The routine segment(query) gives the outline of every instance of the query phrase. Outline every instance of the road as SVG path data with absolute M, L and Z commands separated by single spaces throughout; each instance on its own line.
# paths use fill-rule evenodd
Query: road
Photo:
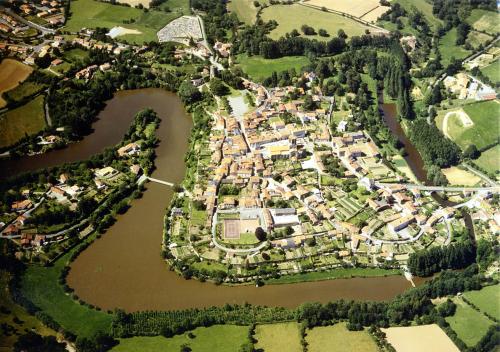
M 439 192 L 465 192 L 469 191 L 474 192 L 488 191 L 495 192 L 500 192 L 500 186 L 497 185 L 488 187 L 463 187 L 455 186 L 457 187 L 449 186 L 428 186 L 416 184 L 407 184 L 385 183 L 375 182 L 374 184 L 380 188 L 384 188 L 396 185 L 401 185 L 408 189 L 414 189 L 422 191 Z
M 34 23 L 25 19 L 22 17 L 11 11 L 10 9 L 6 8 L 0 7 L 0 9 L 5 10 L 6 13 L 13 17 L 17 20 L 25 24 L 42 32 L 42 35 L 48 34 L 54 34 L 56 31 L 54 29 L 50 29 Z

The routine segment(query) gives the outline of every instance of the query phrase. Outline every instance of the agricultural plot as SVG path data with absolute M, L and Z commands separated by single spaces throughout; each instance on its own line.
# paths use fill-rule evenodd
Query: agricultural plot
M 228 10 L 232 13 L 235 13 L 240 21 L 248 25 L 254 24 L 258 11 L 261 7 L 263 5 L 267 3 L 267 0 L 259 1 L 260 6 L 258 7 L 255 6 L 255 2 L 252 0 L 232 0 L 227 3 Z
M 467 22 L 476 30 L 485 32 L 494 35 L 500 31 L 500 15 L 496 12 L 479 9 L 475 9 L 471 11 L 471 15 L 467 18 Z
M 472 53 L 460 46 L 456 46 L 457 32 L 456 28 L 453 28 L 445 34 L 440 40 L 439 45 L 440 52 L 442 55 L 442 64 L 446 67 L 450 63 L 452 58 L 458 59 L 462 59 L 466 57 Z
M 322 327 L 316 327 L 307 331 L 306 340 L 308 344 L 308 352 L 373 352 L 378 351 L 377 346 L 369 334 L 365 331 L 348 331 L 345 323 L 339 323 L 332 326 Z
M 25 105 L 10 111 L 0 116 L 0 131 L 3 131 L 0 135 L 0 147 L 5 147 L 14 144 L 27 135 L 35 134 L 44 129 L 45 125 L 44 105 L 44 96 L 39 96 Z
M 493 37 L 487 34 L 475 31 L 471 31 L 467 37 L 467 38 L 466 42 L 470 44 L 474 49 L 478 49 L 481 45 L 485 45 L 487 41 L 488 41 L 494 38 Z
M 253 79 L 260 82 L 266 78 L 271 76 L 274 71 L 279 72 L 294 68 L 297 72 L 300 72 L 301 68 L 310 64 L 310 60 L 304 56 L 291 56 L 275 59 L 265 59 L 260 56 L 254 56 L 248 57 L 246 54 L 238 55 L 237 62 L 238 62 L 237 66 L 241 67 L 243 71 L 249 75 Z
M 465 170 L 463 170 L 457 167 L 451 167 L 446 169 L 442 169 L 443 173 L 448 180 L 451 185 L 458 185 L 475 186 L 481 182 L 481 178 L 470 172 Z
M 442 22 L 439 18 L 435 17 L 432 11 L 432 4 L 425 0 L 396 0 L 400 5 L 408 11 L 412 11 L 413 6 L 414 7 L 421 11 L 431 26 L 435 26 L 442 23 Z
M 298 325 L 295 321 L 290 323 L 256 325 L 254 338 L 258 341 L 255 343 L 256 350 L 271 351 L 281 351 L 298 352 L 302 351 L 302 347 L 300 343 L 300 338 Z
M 18 61 L 10 59 L 4 59 L 0 64 L 0 108 L 4 107 L 7 103 L 1 96 L 3 93 L 13 89 L 16 87 L 30 75 L 33 70 L 33 68 Z
M 306 37 L 325 41 L 336 35 L 339 29 L 343 29 L 348 36 L 356 36 L 364 34 L 366 29 L 374 31 L 373 29 L 360 23 L 346 17 L 304 6 L 297 4 L 292 5 L 276 5 L 270 6 L 263 10 L 261 18 L 265 21 L 276 20 L 279 26 L 270 33 L 270 38 L 277 39 L 296 28 L 300 32 L 301 25 L 308 25 L 313 27 L 317 33 L 319 29 L 325 29 L 330 35 L 330 37 L 322 37 L 318 35 L 311 35 Z
M 389 6 L 381 6 L 379 1 L 375 0 L 345 0 L 337 1 L 333 2 L 329 0 L 310 0 L 306 4 L 321 8 L 325 8 L 329 10 L 342 12 L 350 15 L 356 17 L 361 18 L 367 21 L 374 21 L 381 15 L 389 10 Z
M 347 197 L 339 198 L 337 201 L 336 206 L 337 210 L 336 215 L 337 215 L 342 218 L 342 220 L 348 219 L 354 216 L 362 207 L 357 201 L 351 198 L 346 196 Z
M 494 285 L 485 287 L 478 291 L 471 291 L 464 293 L 464 297 L 483 312 L 500 321 L 500 285 Z
M 486 151 L 482 152 L 480 157 L 473 162 L 480 167 L 488 172 L 493 174 L 497 173 L 500 169 L 500 157 L 499 159 L 500 151 L 500 145 L 496 145 L 495 147 L 491 148 Z
M 405 327 L 394 327 L 386 329 L 382 329 L 386 334 L 387 341 L 395 348 L 396 352 L 416 352 L 420 351 L 433 352 L 458 352 L 459 350 L 450 339 L 438 325 L 432 324 L 433 325 L 428 325 Z
M 5 93 L 6 98 L 15 102 L 18 102 L 39 92 L 47 86 L 36 83 L 26 81 L 21 84 L 15 88 Z
M 483 74 L 490 79 L 492 83 L 496 83 L 500 82 L 500 59 L 496 59 L 495 61 L 481 69 L 480 69 Z

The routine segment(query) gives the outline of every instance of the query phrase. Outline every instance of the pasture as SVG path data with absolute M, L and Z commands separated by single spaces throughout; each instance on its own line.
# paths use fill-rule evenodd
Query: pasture
M 288 323 L 272 324 L 258 325 L 256 326 L 254 338 L 258 341 L 255 344 L 256 350 L 271 351 L 277 351 L 300 352 L 302 351 L 302 347 L 300 343 L 300 336 L 298 323 L 294 322 Z
M 497 12 L 489 11 L 481 9 L 473 9 L 470 16 L 467 18 L 467 22 L 476 30 L 485 32 L 494 35 L 500 31 L 500 16 Z
M 370 16 L 371 12 L 376 12 L 380 15 L 390 9 L 386 6 L 380 6 L 380 2 L 377 0 L 342 0 L 333 2 L 330 0 L 309 0 L 307 4 L 330 10 L 346 13 L 355 17 L 362 18 L 368 20 L 363 16 Z
M 439 45 L 439 49 L 442 56 L 442 65 L 445 67 L 450 63 L 452 58 L 458 59 L 462 59 L 466 57 L 472 53 L 460 46 L 458 46 L 455 44 L 457 37 L 457 32 L 456 28 L 453 28 L 445 34 L 440 40 Z
M 206 328 L 201 327 L 191 331 L 191 333 L 186 333 L 169 338 L 161 336 L 149 337 L 136 337 L 120 339 L 120 343 L 110 351 L 115 352 L 147 352 L 170 351 L 180 351 L 183 345 L 187 345 L 192 351 L 199 352 L 210 352 L 214 351 L 221 352 L 231 352 L 238 351 L 241 345 L 247 341 L 248 327 L 244 326 L 226 325 L 217 325 Z
M 371 336 L 365 331 L 348 331 L 345 323 L 339 323 L 332 326 L 320 327 L 316 327 L 307 331 L 306 340 L 308 344 L 308 352 L 374 352 L 378 351 L 377 346 Z
M 441 328 L 437 324 L 403 327 L 393 327 L 381 330 L 386 333 L 386 340 L 395 348 L 396 352 L 417 352 L 421 351 L 432 352 L 459 352 L 459 350 Z
M 21 84 L 15 88 L 5 93 L 5 97 L 13 101 L 18 102 L 39 92 L 47 86 L 33 82 L 26 81 Z
M 232 0 L 227 3 L 228 12 L 235 13 L 240 21 L 248 25 L 254 24 L 258 11 L 261 7 L 256 7 L 253 0 Z M 261 6 L 268 2 L 264 0 L 260 0 L 259 3 Z
M 498 285 L 487 286 L 478 291 L 469 291 L 464 293 L 464 297 L 478 308 L 483 312 L 489 315 L 498 320 L 500 320 L 500 285 L 496 284 Z
M 467 37 L 467 38 L 466 42 L 470 44 L 473 48 L 477 50 L 481 45 L 485 46 L 487 41 L 488 41 L 494 38 L 493 37 L 487 34 L 475 31 L 471 31 Z
M 400 5 L 408 11 L 412 11 L 413 6 L 414 7 L 421 11 L 431 26 L 435 26 L 443 23 L 439 18 L 435 17 L 432 11 L 432 4 L 425 0 L 396 0 Z
M 367 29 L 373 31 L 373 29 L 346 17 L 297 4 L 291 5 L 276 5 L 270 6 L 263 10 L 261 18 L 265 21 L 276 20 L 279 26 L 271 32 L 269 36 L 273 39 L 277 39 L 295 29 L 303 35 L 300 30 L 302 25 L 308 25 L 314 28 L 317 34 L 319 29 L 325 29 L 330 36 L 328 37 L 322 37 L 318 35 L 308 35 L 307 38 L 325 41 L 329 40 L 332 36 L 336 36 L 339 29 L 343 29 L 348 36 L 356 36 L 363 35 Z
M 481 156 L 473 162 L 483 169 L 492 174 L 494 174 L 500 171 L 500 157 L 499 159 L 500 151 L 500 145 L 496 145 L 496 146 L 485 151 L 481 153 Z
M 18 61 L 11 59 L 4 59 L 0 64 L 0 108 L 4 107 L 7 103 L 1 96 L 3 93 L 13 89 L 16 87 L 30 75 L 33 70 L 33 68 Z
M 241 67 L 241 69 L 253 79 L 257 81 L 261 82 L 266 78 L 272 75 L 273 71 L 280 72 L 285 70 L 294 69 L 299 73 L 303 66 L 307 66 L 310 62 L 308 58 L 304 56 L 289 56 L 276 59 L 265 59 L 260 56 L 248 56 L 245 54 L 237 56 L 237 66 Z
M 44 101 L 44 96 L 41 95 L 25 105 L 15 109 L 11 110 L 0 116 L 0 147 L 7 147 L 17 142 L 27 135 L 31 135 L 37 133 L 45 128 Z
M 451 185 L 456 185 L 475 186 L 481 182 L 481 178 L 470 172 L 465 170 L 463 170 L 457 167 L 451 167 L 446 169 L 442 169 L 443 173 L 448 180 Z
M 496 83 L 500 82 L 500 59 L 496 59 L 496 60 L 487 66 L 481 69 L 481 72 L 487 77 L 492 81 L 490 82 Z

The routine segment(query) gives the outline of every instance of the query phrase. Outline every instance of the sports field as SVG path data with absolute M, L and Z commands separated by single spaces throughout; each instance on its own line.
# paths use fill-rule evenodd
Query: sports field
M 311 63 L 308 58 L 304 56 L 289 56 L 276 59 L 265 59 L 260 56 L 253 56 L 249 57 L 245 54 L 241 55 L 238 55 L 237 62 L 238 62 L 237 66 L 241 67 L 245 73 L 249 75 L 252 79 L 260 82 L 272 75 L 273 71 L 280 72 L 294 68 L 299 73 L 302 67 Z
M 276 351 L 299 352 L 303 351 L 300 343 L 300 339 L 298 323 L 294 322 L 288 323 L 272 324 L 258 325 L 256 326 L 254 338 L 257 340 L 255 347 L 257 351 Z
M 377 346 L 371 336 L 365 331 L 348 331 L 345 323 L 339 323 L 332 326 L 322 327 L 316 327 L 310 330 L 307 330 L 306 340 L 308 344 L 308 352 L 374 352 L 378 351 Z
M 471 291 L 464 293 L 464 297 L 482 311 L 486 313 L 496 319 L 500 321 L 500 284 L 485 287 L 478 291 Z
M 500 32 L 500 16 L 497 12 L 489 11 L 481 9 L 473 9 L 470 16 L 467 18 L 467 22 L 475 29 L 479 31 L 483 31 L 490 34 L 495 34 Z
M 147 12 L 132 7 L 120 6 L 93 0 L 75 0 L 71 2 L 71 15 L 64 29 L 71 31 L 78 31 L 82 28 L 89 28 L 104 27 L 110 29 L 117 26 L 139 31 L 142 34 L 129 34 L 119 37 L 129 42 L 142 43 L 145 41 L 157 41 L 156 32 L 174 19 L 184 14 L 189 14 L 189 9 L 188 0 L 169 0 L 168 3 L 171 12 L 166 12 L 155 10 L 151 10 Z M 124 21 L 128 21 L 132 19 L 136 22 L 124 25 Z
M 4 92 L 8 91 L 16 87 L 30 75 L 33 70 L 33 68 L 18 61 L 11 59 L 5 59 L 0 63 L 0 109 L 6 105 L 6 102 L 1 96 Z
M 308 39 L 329 40 L 332 36 L 336 36 L 339 29 L 343 29 L 348 36 L 356 36 L 364 34 L 366 29 L 373 31 L 373 29 L 346 17 L 326 12 L 297 4 L 291 5 L 275 5 L 267 7 L 262 13 L 262 19 L 265 21 L 276 20 L 279 26 L 270 33 L 270 38 L 277 39 L 296 28 L 301 33 L 300 29 L 302 25 L 308 25 L 314 28 L 317 33 L 319 29 L 325 29 L 330 35 L 330 37 L 322 37 L 318 35 L 313 35 L 307 36 Z
M 15 143 L 27 135 L 31 135 L 37 133 L 45 128 L 45 120 L 43 103 L 45 98 L 41 95 L 25 105 L 10 111 L 0 116 L 0 147 L 5 147 Z
M 386 329 L 382 329 L 386 334 L 388 342 L 395 348 L 396 352 L 418 352 L 422 351 L 429 352 L 459 352 L 459 350 L 439 326 L 435 324 L 428 325 L 405 327 L 393 327 Z

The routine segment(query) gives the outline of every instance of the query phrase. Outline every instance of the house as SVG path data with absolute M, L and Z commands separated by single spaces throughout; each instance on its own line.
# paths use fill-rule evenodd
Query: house
M 17 201 L 13 203 L 12 202 L 11 209 L 12 211 L 16 211 L 17 212 L 21 211 L 26 210 L 32 207 L 32 201 L 27 199 L 28 200 Z
M 141 150 L 139 145 L 137 143 L 133 142 L 132 142 L 118 149 L 118 155 L 121 157 L 127 155 L 133 155 L 137 153 Z
M 118 174 L 118 171 L 113 168 L 109 166 L 102 168 L 97 170 L 94 172 L 97 177 L 102 178 L 108 178 Z
M 405 228 L 411 223 L 415 221 L 415 217 L 413 215 L 409 215 L 400 218 L 389 223 L 388 226 L 389 229 L 394 232 L 399 231 Z

